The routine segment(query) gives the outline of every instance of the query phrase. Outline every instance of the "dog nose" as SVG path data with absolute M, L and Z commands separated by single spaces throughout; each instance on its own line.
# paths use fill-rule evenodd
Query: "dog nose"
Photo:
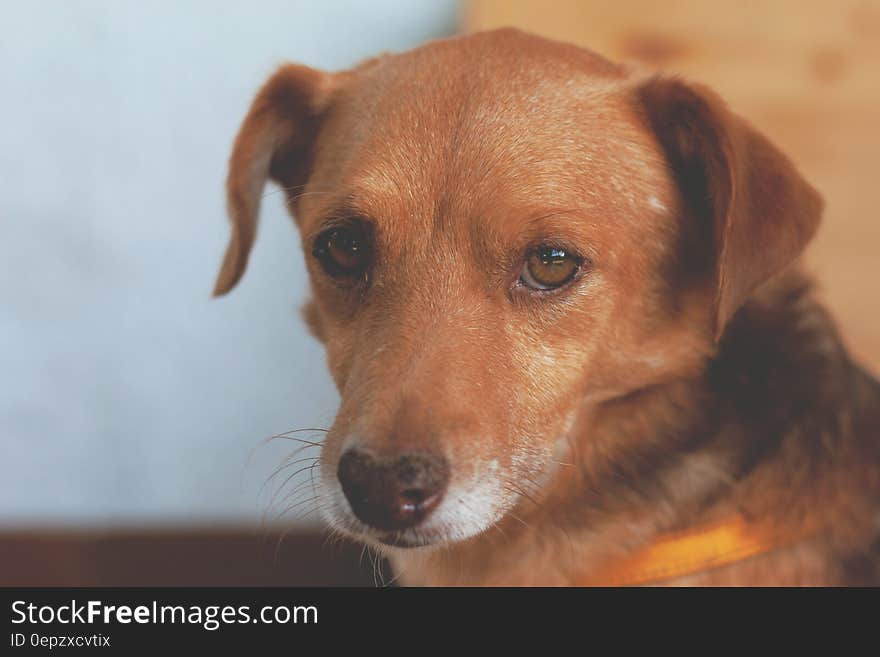
M 368 526 L 383 530 L 400 530 L 417 525 L 439 505 L 447 486 L 449 475 L 446 460 L 428 452 L 409 452 L 393 456 L 380 456 L 353 447 L 343 454 L 338 464 L 337 475 L 345 495 L 355 515 Z

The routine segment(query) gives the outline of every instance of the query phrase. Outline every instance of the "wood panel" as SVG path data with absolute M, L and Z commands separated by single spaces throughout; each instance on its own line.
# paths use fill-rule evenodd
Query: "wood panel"
M 880 0 L 769 0 L 761 2 L 720 3 L 691 0 L 636 0 L 615 2 L 583 0 L 471 0 L 466 3 L 464 28 L 471 31 L 511 25 L 546 36 L 584 45 L 611 58 L 676 72 L 711 85 L 726 98 L 733 109 L 749 119 L 785 150 L 826 198 L 825 221 L 806 261 L 819 280 L 824 297 L 841 324 L 846 341 L 857 358 L 878 373 L 880 366 L 880 217 L 876 207 L 880 200 L 880 178 L 877 161 L 880 156 Z
M 282 533 L 275 531 L 256 533 L 234 528 L 156 528 L 103 531 L 35 529 L 23 531 L 0 531 L 0 586 L 372 586 L 382 582 L 371 555 L 364 552 L 361 546 L 345 542 L 329 543 L 321 532 Z M 385 582 L 392 579 L 390 568 L 381 563 Z

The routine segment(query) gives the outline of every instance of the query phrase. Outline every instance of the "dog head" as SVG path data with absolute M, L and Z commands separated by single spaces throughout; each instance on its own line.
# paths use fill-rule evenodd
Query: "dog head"
M 214 292 L 225 294 L 242 276 L 255 235 L 261 195 L 268 179 L 281 184 L 300 230 L 314 295 L 305 312 L 313 332 L 326 346 L 329 366 L 342 398 L 322 451 L 322 487 L 330 502 L 326 515 L 333 526 L 368 540 L 405 547 L 462 540 L 488 529 L 553 471 L 554 453 L 584 408 L 697 370 L 706 362 L 729 320 L 756 287 L 794 261 L 818 225 L 821 201 L 784 156 L 705 88 L 666 77 L 641 78 L 587 51 L 508 30 L 431 43 L 412 52 L 373 59 L 352 70 L 331 74 L 292 64 L 279 69 L 258 93 L 234 145 L 227 184 L 232 237 Z

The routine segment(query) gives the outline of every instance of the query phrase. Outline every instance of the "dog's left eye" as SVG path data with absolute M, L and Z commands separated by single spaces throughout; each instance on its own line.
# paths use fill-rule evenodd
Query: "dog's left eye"
M 520 276 L 519 282 L 525 286 L 536 290 L 543 291 L 551 290 L 562 287 L 573 279 L 580 268 L 582 259 L 562 248 L 547 246 L 541 246 L 529 252 Z
M 354 277 L 359 276 L 365 272 L 370 262 L 371 252 L 367 231 L 361 226 L 355 225 L 332 228 L 320 234 L 315 240 L 312 251 L 313 256 L 317 258 L 327 273 L 334 277 Z

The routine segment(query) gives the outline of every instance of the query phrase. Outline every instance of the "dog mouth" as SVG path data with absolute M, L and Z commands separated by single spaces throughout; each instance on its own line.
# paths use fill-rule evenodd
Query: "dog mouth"
M 499 524 L 523 498 L 535 503 L 534 497 L 524 496 L 523 487 L 514 483 L 515 476 L 527 477 L 537 488 L 539 480 L 532 475 L 516 473 L 496 459 L 473 460 L 463 464 L 436 452 L 412 451 L 389 454 L 377 453 L 368 447 L 355 444 L 346 448 L 337 461 L 324 463 L 320 480 L 323 516 L 331 530 L 379 548 L 404 549 L 441 547 L 463 542 L 496 528 L 503 533 Z M 533 451 L 532 463 L 544 465 L 550 455 Z
M 377 527 L 367 523 L 355 513 L 339 482 L 334 479 L 324 484 L 331 501 L 322 514 L 331 529 L 356 540 L 384 548 L 401 549 L 434 548 L 463 541 L 486 531 L 501 518 L 509 502 L 499 489 L 487 480 L 470 487 L 465 491 L 449 490 L 437 508 L 416 523 L 402 528 Z
M 403 530 L 385 530 L 372 527 L 346 514 L 342 519 L 331 515 L 326 518 L 331 528 L 356 540 L 387 548 L 410 549 L 438 546 L 454 542 L 449 532 L 444 532 L 418 526 L 407 528 Z

